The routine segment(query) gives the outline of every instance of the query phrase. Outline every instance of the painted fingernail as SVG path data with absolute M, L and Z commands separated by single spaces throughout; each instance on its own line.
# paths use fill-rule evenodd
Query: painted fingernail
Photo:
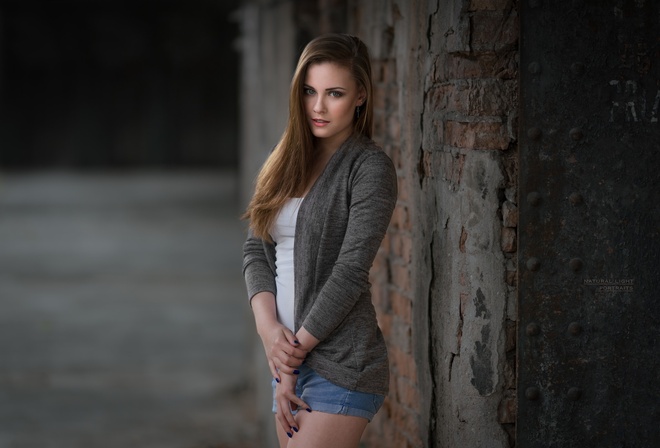
M 293 431 L 295 431 L 296 433 L 300 430 L 296 427 L 292 427 Z
M 312 412 L 312 409 L 311 408 L 307 408 L 306 411 L 310 413 Z
M 300 344 L 301 343 L 297 340 L 294 340 L 295 345 L 296 344 Z
M 280 383 L 280 379 L 279 378 L 275 378 L 275 381 L 278 383 Z
M 287 432 L 287 436 L 290 438 L 292 438 L 293 435 L 291 434 L 293 433 Z
M 293 372 L 294 375 L 296 375 L 300 374 L 300 371 L 297 369 L 296 368 Z

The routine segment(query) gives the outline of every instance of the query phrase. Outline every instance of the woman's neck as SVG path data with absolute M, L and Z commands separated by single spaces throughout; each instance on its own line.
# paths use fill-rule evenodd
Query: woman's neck
M 323 172 L 328 162 L 340 147 L 340 145 L 320 145 L 316 144 L 315 147 L 314 160 L 311 172 L 304 193 L 305 197 L 318 178 Z

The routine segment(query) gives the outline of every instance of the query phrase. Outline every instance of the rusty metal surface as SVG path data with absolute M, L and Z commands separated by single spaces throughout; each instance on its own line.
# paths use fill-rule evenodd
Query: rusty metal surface
M 517 447 L 660 447 L 660 295 L 658 291 L 660 266 L 660 174 L 660 2 L 653 0 L 521 0 L 521 60 L 520 167 L 518 390 Z

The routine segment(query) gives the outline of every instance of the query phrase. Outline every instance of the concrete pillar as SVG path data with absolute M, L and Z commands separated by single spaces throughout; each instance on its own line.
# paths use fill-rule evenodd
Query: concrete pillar
M 290 81 L 295 67 L 296 50 L 294 44 L 293 3 L 289 1 L 275 2 L 260 0 L 245 2 L 238 14 L 241 26 L 241 35 L 239 47 L 242 57 L 240 96 L 241 109 L 240 156 L 241 188 L 240 199 L 243 210 L 252 196 L 255 178 L 267 156 L 282 134 L 288 115 L 288 101 Z M 251 380 L 257 393 L 257 401 L 255 405 L 260 441 L 260 445 L 266 448 L 278 446 L 273 415 L 271 411 L 272 399 L 271 376 L 266 362 L 262 345 L 254 331 L 253 354 L 254 369 Z M 248 324 L 254 327 L 253 321 Z

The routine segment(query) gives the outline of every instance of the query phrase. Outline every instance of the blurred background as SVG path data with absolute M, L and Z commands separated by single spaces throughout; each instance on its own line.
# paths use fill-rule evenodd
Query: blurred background
M 239 69 L 237 0 L 208 1 L 202 0 L 0 0 L 0 448 L 150 447 L 207 448 L 255 446 L 252 396 L 246 372 L 254 334 L 241 276 L 242 230 L 239 177 Z
M 4 168 L 38 168 L 235 167 L 237 162 L 238 87 L 239 55 L 233 44 L 238 37 L 238 24 L 229 19 L 239 0 L 141 0 L 137 1 L 81 0 L 1 0 L 0 8 L 0 140 L 2 147 L 0 162 Z

